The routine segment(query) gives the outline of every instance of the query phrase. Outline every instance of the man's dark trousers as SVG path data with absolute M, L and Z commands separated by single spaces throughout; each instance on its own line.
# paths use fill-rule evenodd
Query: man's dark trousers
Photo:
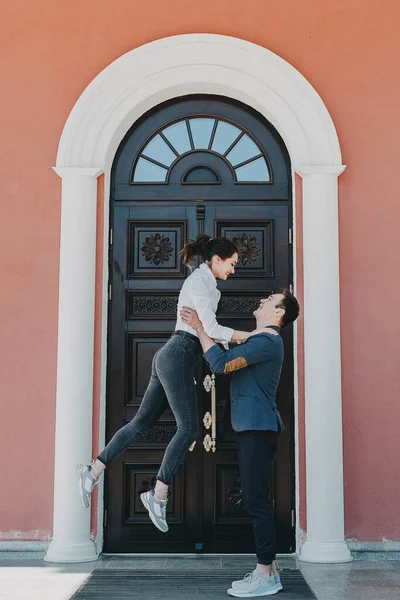
M 241 486 L 245 508 L 252 522 L 258 564 L 270 565 L 275 558 L 275 545 L 276 537 L 273 504 L 270 499 L 270 486 L 273 458 L 275 450 L 275 446 L 263 439 L 262 434 L 244 432 L 234 435 L 238 450 Z

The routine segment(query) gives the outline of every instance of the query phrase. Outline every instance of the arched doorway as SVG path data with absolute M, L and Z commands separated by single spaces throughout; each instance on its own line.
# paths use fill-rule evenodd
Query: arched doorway
M 325 104 L 310 82 L 289 63 L 267 49 L 242 39 L 215 34 L 189 34 L 163 38 L 133 49 L 108 65 L 85 89 L 70 112 L 60 139 L 55 170 L 62 180 L 55 447 L 53 538 L 45 558 L 49 562 L 78 562 L 94 560 L 103 547 L 103 493 L 99 483 L 97 533 L 93 541 L 89 512 L 81 506 L 78 495 L 70 493 L 76 484 L 75 464 L 88 462 L 94 450 L 93 443 L 104 445 L 105 383 L 107 352 L 108 307 L 107 302 L 109 271 L 105 253 L 101 281 L 102 300 L 100 392 L 94 398 L 100 434 L 93 439 L 94 345 L 96 248 L 96 224 L 98 197 L 97 177 L 104 172 L 106 184 L 104 198 L 106 208 L 104 245 L 108 253 L 108 217 L 110 169 L 118 147 L 127 130 L 148 111 L 163 102 L 188 94 L 215 94 L 240 101 L 262 114 L 279 132 L 289 152 L 293 171 L 303 179 L 295 187 L 301 196 L 302 223 L 299 227 L 302 239 L 301 268 L 297 268 L 296 277 L 304 286 L 303 320 L 304 338 L 300 332 L 299 347 L 304 341 L 304 379 L 298 364 L 298 454 L 306 443 L 304 464 L 297 460 L 298 479 L 306 480 L 306 488 L 299 488 L 296 516 L 302 506 L 306 508 L 306 523 L 297 519 L 297 550 L 302 560 L 313 562 L 346 562 L 352 559 L 344 535 L 343 460 L 341 387 L 338 207 L 338 178 L 345 169 L 334 123 Z M 321 303 L 320 289 L 330 290 Z M 304 408 L 305 438 L 301 423 Z
M 240 103 L 210 96 L 192 96 L 167 103 L 146 114 L 126 135 L 117 152 L 112 169 L 110 213 L 110 283 L 107 403 L 107 440 L 138 411 L 149 378 L 152 357 L 174 330 L 177 298 L 184 279 L 190 272 L 183 267 L 178 254 L 185 242 L 202 231 L 214 236 L 224 235 L 235 239 L 241 250 L 236 275 L 220 285 L 222 294 L 218 320 L 239 329 L 253 329 L 252 312 L 262 298 L 292 284 L 291 211 L 291 170 L 287 151 L 279 135 L 265 119 Z M 251 527 L 240 501 L 240 485 L 235 444 L 230 433 L 217 432 L 217 452 L 207 451 L 202 442 L 208 430 L 202 425 L 199 441 L 174 479 L 168 508 L 170 529 L 168 536 L 159 533 L 150 522 L 139 500 L 139 493 L 153 482 L 165 447 L 176 431 L 173 416 L 168 409 L 156 426 L 107 469 L 105 504 L 108 515 L 104 550 L 111 552 L 252 552 L 253 548 Z M 294 449 L 293 350 L 292 329 L 284 332 L 285 360 L 278 402 L 287 429 L 283 434 L 273 476 L 272 487 L 280 533 L 278 552 L 294 551 Z M 210 406 L 210 395 L 201 384 L 209 371 L 201 359 L 196 373 L 200 425 Z M 220 423 L 229 383 L 227 377 L 217 377 L 217 416 Z

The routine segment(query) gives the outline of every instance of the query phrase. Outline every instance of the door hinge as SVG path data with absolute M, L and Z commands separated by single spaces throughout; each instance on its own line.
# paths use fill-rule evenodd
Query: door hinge
M 108 521 L 108 513 L 107 509 L 104 509 L 103 522 L 103 526 L 104 528 L 107 527 Z
M 289 228 L 288 236 L 289 238 L 289 245 L 292 245 L 292 228 Z
M 114 245 L 113 244 L 113 230 L 112 228 L 110 229 L 109 242 L 110 246 Z
M 292 528 L 295 528 L 295 511 L 293 508 L 291 511 L 291 520 Z
M 108 290 L 108 298 L 110 302 L 112 299 L 112 285 L 110 282 Z
M 292 295 L 293 293 L 293 284 L 289 284 L 289 291 Z

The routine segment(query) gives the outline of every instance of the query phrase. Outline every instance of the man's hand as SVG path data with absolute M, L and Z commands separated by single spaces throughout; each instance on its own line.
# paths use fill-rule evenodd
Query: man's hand
M 215 341 L 207 335 L 207 334 L 204 330 L 202 323 L 197 314 L 195 310 L 187 307 L 183 307 L 180 312 L 180 316 L 183 322 L 191 327 L 196 330 L 203 350 L 203 352 L 207 352 L 211 347 L 215 345 Z
M 183 322 L 189 326 L 196 330 L 202 329 L 203 327 L 202 323 L 199 318 L 196 310 L 192 309 L 188 307 L 182 307 L 180 313 L 180 317 Z

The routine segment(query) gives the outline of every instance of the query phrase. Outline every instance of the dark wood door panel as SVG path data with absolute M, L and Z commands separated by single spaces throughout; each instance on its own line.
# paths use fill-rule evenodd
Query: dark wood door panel
M 128 228 L 128 270 L 127 275 L 128 279 L 149 278 L 165 279 L 174 278 L 185 279 L 185 269 L 180 259 L 179 253 L 186 239 L 186 220 L 177 221 L 161 220 L 143 221 L 134 219 L 129 221 Z
M 141 207 L 137 217 L 132 208 L 116 207 L 114 264 L 125 265 L 128 276 L 120 278 L 117 308 L 117 322 L 122 323 L 123 337 L 119 331 L 115 357 L 119 357 L 121 364 L 111 371 L 115 403 L 114 412 L 115 431 L 136 414 L 149 380 L 153 355 L 169 337 L 174 328 L 178 290 L 171 290 L 171 283 L 181 276 L 176 262 L 179 255 L 179 235 L 198 226 L 198 210 L 188 207 L 191 219 L 168 221 L 161 216 L 168 216 L 166 207 Z M 201 385 L 208 370 L 206 364 L 199 360 L 198 371 L 200 437 L 194 452 L 185 463 L 173 486 L 170 518 L 171 540 L 176 551 L 229 551 L 236 539 L 236 547 L 245 552 L 251 547 L 252 537 L 249 521 L 236 497 L 240 488 L 236 449 L 232 436 L 218 433 L 216 453 L 206 453 L 202 441 L 207 432 L 203 426 L 203 416 L 210 408 L 210 398 Z M 222 294 L 218 315 L 220 322 L 241 329 L 251 329 L 255 326 L 252 314 L 261 299 L 278 290 L 289 280 L 289 248 L 287 242 L 289 216 L 287 207 L 254 206 L 251 211 L 237 211 L 208 203 L 202 212 L 204 229 L 234 238 L 241 250 L 236 274 L 226 282 L 221 282 Z M 140 485 L 146 480 L 149 486 L 156 474 L 165 448 L 175 432 L 175 422 L 171 411 L 167 410 L 159 422 L 123 457 L 124 469 L 119 485 L 124 491 L 122 498 L 110 499 L 109 523 L 119 520 L 121 546 L 135 552 L 164 547 L 165 539 L 142 516 L 139 499 Z M 293 424 L 292 387 L 293 375 L 290 363 L 292 339 L 286 333 L 285 340 L 288 359 L 283 372 L 283 382 L 278 393 L 278 403 L 288 430 L 284 432 L 273 483 L 277 517 L 285 540 L 292 539 L 292 524 L 289 516 L 293 505 L 291 460 Z M 218 418 L 220 423 L 229 387 L 229 378 L 219 376 L 217 380 Z M 136 289 L 137 281 L 145 279 L 146 289 Z M 160 260 L 154 260 L 154 250 L 161 248 Z M 133 269 L 143 269 L 138 278 Z M 120 242 L 125 232 L 125 249 Z M 198 496 L 192 493 L 193 489 L 201 490 Z M 157 457 L 149 464 L 150 454 Z M 288 541 L 279 550 L 288 549 Z M 185 206 L 179 210 L 187 216 Z M 192 479 L 191 488 L 187 483 L 188 477 Z M 137 260 L 137 252 L 143 256 Z
M 152 359 L 156 352 L 165 344 L 169 337 L 168 334 L 139 333 L 129 332 L 126 339 L 127 349 L 126 380 L 126 389 L 127 393 L 126 402 L 126 407 L 135 412 L 140 405 L 150 379 Z M 132 418 L 131 413 L 126 416 Z

